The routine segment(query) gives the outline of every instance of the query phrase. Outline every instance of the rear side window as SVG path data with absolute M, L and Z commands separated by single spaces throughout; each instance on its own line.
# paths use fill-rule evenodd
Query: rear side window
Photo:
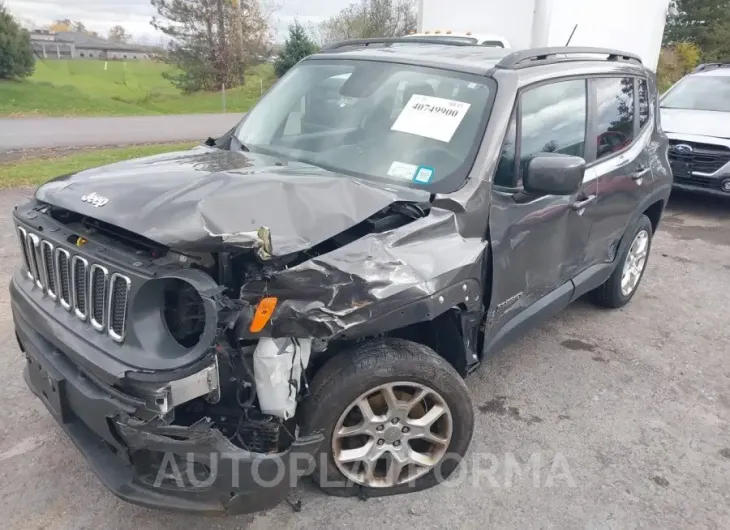
M 635 107 L 634 78 L 601 78 L 595 80 L 597 112 L 596 120 L 597 144 L 597 159 L 602 159 L 622 150 L 631 144 L 634 138 L 634 121 Z
M 642 129 L 648 123 L 650 116 L 650 99 L 647 82 L 645 79 L 638 79 L 639 93 L 639 106 L 640 128 Z

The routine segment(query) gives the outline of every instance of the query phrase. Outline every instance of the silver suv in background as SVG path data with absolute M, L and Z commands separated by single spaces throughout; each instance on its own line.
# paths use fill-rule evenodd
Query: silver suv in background
M 713 63 L 700 66 L 673 86 L 661 99 L 661 114 L 662 126 L 670 140 L 669 158 L 674 176 L 674 187 L 678 188 L 730 197 L 730 63 Z

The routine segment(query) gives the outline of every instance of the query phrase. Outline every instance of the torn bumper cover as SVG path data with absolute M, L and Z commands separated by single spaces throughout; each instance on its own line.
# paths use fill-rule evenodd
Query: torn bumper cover
M 124 394 L 88 376 L 34 329 L 14 303 L 13 310 L 18 341 L 27 358 L 24 376 L 30 389 L 41 400 L 84 456 L 93 470 L 107 488 L 124 500 L 147 507 L 191 512 L 236 514 L 256 512 L 272 508 L 285 498 L 300 476 L 311 470 L 315 455 L 323 439 L 320 433 L 298 439 L 285 451 L 273 454 L 251 453 L 234 445 L 205 418 L 191 426 L 159 425 L 139 420 L 132 416 L 144 403 L 141 399 Z

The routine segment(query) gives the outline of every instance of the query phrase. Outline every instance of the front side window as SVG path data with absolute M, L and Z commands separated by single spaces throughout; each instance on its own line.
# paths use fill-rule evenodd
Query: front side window
M 730 76 L 720 75 L 713 76 L 709 75 L 697 75 L 687 77 L 670 90 L 661 101 L 661 108 L 714 111 L 721 112 L 730 112 Z
M 628 77 L 626 78 L 602 78 L 594 80 L 596 93 L 597 114 L 596 118 L 597 146 L 597 159 L 602 159 L 622 150 L 631 144 L 634 138 L 634 117 L 635 113 L 634 78 Z
M 529 89 L 521 95 L 518 112 L 515 119 L 511 121 L 503 144 L 501 156 L 494 178 L 495 185 L 509 187 L 520 186 L 526 169 L 531 159 L 541 153 L 559 153 L 583 157 L 585 149 L 587 114 L 587 88 L 585 80 L 569 80 L 552 83 Z M 519 165 L 515 164 L 515 158 L 519 156 Z M 516 152 L 519 147 L 519 155 Z
M 249 112 L 236 133 L 236 137 L 247 149 L 319 167 L 342 174 L 429 189 L 434 192 L 449 192 L 458 189 L 467 177 L 482 139 L 494 93 L 494 82 L 488 78 L 435 69 L 398 64 L 343 59 L 339 60 L 308 60 L 293 69 Z
M 557 153 L 583 157 L 585 147 L 587 107 L 586 80 L 569 80 L 545 85 L 529 90 L 521 97 L 521 141 L 520 164 L 523 172 L 531 158 L 541 153 Z

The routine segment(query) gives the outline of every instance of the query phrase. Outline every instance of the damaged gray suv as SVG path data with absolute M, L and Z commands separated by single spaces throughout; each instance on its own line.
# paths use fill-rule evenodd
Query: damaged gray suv
M 415 491 L 437 484 L 454 470 L 470 444 L 475 420 L 464 378 L 488 356 L 584 294 L 611 309 L 627 305 L 638 288 L 672 183 L 667 155 L 668 140 L 659 126 L 655 80 L 636 57 L 604 49 L 558 48 L 515 52 L 425 39 L 378 39 L 337 44 L 301 62 L 279 81 L 232 131 L 197 148 L 64 175 L 46 184 L 13 212 L 23 263 L 11 281 L 11 303 L 18 342 L 27 359 L 25 378 L 107 487 L 123 499 L 146 506 L 200 512 L 245 513 L 268 509 L 287 497 L 298 477 L 307 475 L 333 494 L 370 496 Z

